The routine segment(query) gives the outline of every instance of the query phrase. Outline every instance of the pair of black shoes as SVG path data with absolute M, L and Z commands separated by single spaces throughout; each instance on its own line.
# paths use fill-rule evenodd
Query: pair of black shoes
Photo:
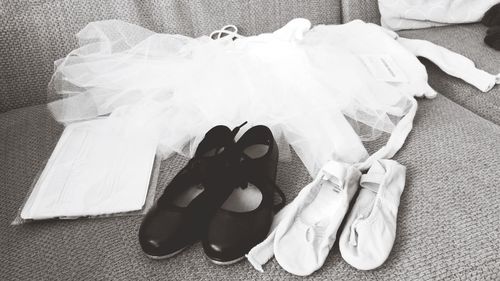
M 481 22 L 490 29 L 487 30 L 487 34 L 484 40 L 486 44 L 496 50 L 500 50 L 500 3 L 495 5 L 486 12 Z
M 188 163 L 172 180 L 156 203 L 143 220 L 139 233 L 139 241 L 144 252 L 150 257 L 156 259 L 167 258 L 173 256 L 195 242 L 201 240 L 206 256 L 216 264 L 230 264 L 241 260 L 252 247 L 264 240 L 269 231 L 274 213 L 285 205 L 285 196 L 275 184 L 278 158 L 278 147 L 269 128 L 262 126 L 251 127 L 236 143 L 233 138 L 244 124 L 232 130 L 225 126 L 217 126 L 208 131 L 197 149 L 194 157 Z M 281 201 L 278 205 L 273 204 L 274 191 L 281 195 Z

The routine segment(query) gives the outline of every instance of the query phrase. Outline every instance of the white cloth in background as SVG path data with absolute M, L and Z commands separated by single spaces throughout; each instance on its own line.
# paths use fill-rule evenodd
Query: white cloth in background
M 425 68 L 415 56 L 396 41 L 397 34 L 393 32 L 374 24 L 366 23 L 360 20 L 356 20 L 340 25 L 317 25 L 307 33 L 304 40 L 310 45 L 332 47 L 332 52 L 339 49 L 351 55 L 358 62 L 351 66 L 355 75 L 363 74 L 373 78 L 372 80 L 361 80 L 363 85 L 358 87 L 369 87 L 368 91 L 379 93 L 371 95 L 389 104 L 397 102 L 403 96 L 421 97 L 422 96 L 431 97 L 435 96 L 435 92 L 427 83 L 427 73 Z M 332 68 L 346 70 L 344 64 L 333 64 Z M 337 83 L 336 79 L 332 79 L 333 83 Z M 397 111 L 392 113 L 396 115 Z M 405 114 L 397 114 L 401 116 Z
M 178 35 L 158 34 L 138 26 L 115 20 L 91 23 L 78 34 L 81 47 L 73 51 L 64 59 L 58 61 L 51 85 L 52 89 L 65 98 L 49 105 L 57 120 L 64 123 L 94 118 L 111 113 L 123 106 L 133 106 L 145 100 L 156 103 L 165 109 L 156 116 L 160 137 L 159 152 L 165 158 L 176 152 L 191 157 L 206 131 L 218 124 L 235 126 L 249 120 L 250 125 L 261 124 L 271 128 L 277 139 L 284 138 L 296 151 L 311 175 L 315 175 L 331 159 L 352 164 L 364 161 L 369 156 L 361 141 L 376 139 L 383 132 L 392 133 L 400 119 L 414 111 L 412 97 L 432 97 L 436 94 L 427 83 L 427 74 L 424 67 L 411 52 L 401 46 L 396 34 L 378 26 L 357 21 L 342 25 L 317 26 L 311 29 L 311 23 L 304 19 L 295 19 L 276 32 L 249 37 L 242 37 L 234 41 L 229 38 L 214 40 L 207 37 L 193 38 Z M 376 157 L 387 158 L 392 154 L 384 149 Z M 354 120 L 354 129 L 344 116 Z M 288 152 L 283 145 L 281 151 Z
M 383 131 L 389 132 L 395 127 L 390 117 L 395 113 L 402 115 L 408 110 L 409 97 L 397 95 L 384 99 L 383 92 L 365 91 L 369 88 L 358 80 L 378 82 L 368 73 L 357 74 L 355 69 L 346 70 L 333 67 L 331 63 L 349 65 L 358 59 L 342 50 L 331 54 L 331 49 L 317 49 L 312 45 L 302 44 L 302 38 L 310 27 L 310 22 L 303 19 L 293 21 L 274 33 L 231 40 L 212 40 L 207 37 L 192 38 L 175 35 L 157 34 L 134 25 L 118 21 L 108 21 L 91 23 L 79 33 L 81 47 L 56 63 L 56 70 L 51 83 L 52 88 L 65 98 L 48 105 L 58 121 L 67 122 L 89 119 L 110 113 L 125 105 L 132 106 L 145 99 L 159 103 L 166 109 L 157 118 L 163 121 L 159 128 L 160 135 L 159 151 L 165 158 L 175 152 L 191 157 L 207 130 L 218 124 L 233 126 L 249 121 L 249 125 L 260 124 L 269 126 L 278 138 L 281 134 L 295 149 L 312 176 L 330 159 L 350 163 L 355 163 L 369 157 L 360 139 L 342 113 L 349 112 L 352 119 L 366 125 L 365 139 L 373 139 Z M 339 76 L 338 82 L 332 83 L 332 76 Z
M 427 83 L 427 75 L 425 67 L 418 61 L 417 56 L 424 57 L 430 60 L 448 74 L 461 79 L 484 92 L 489 91 L 497 82 L 497 76 L 476 68 L 473 62 L 469 59 L 445 48 L 424 40 L 408 39 L 400 37 L 394 32 L 374 24 L 364 22 L 358 19 L 342 25 L 320 25 L 315 27 L 308 33 L 306 38 L 310 36 L 315 44 L 325 44 L 334 45 L 343 49 L 348 49 L 366 62 L 363 58 L 368 55 L 383 60 L 389 57 L 397 67 L 393 67 L 389 64 L 390 71 L 403 73 L 397 77 L 404 77 L 397 81 L 382 81 L 387 84 L 398 89 L 398 92 L 418 97 L 424 96 L 430 98 L 434 97 L 436 93 Z M 376 70 L 384 70 L 380 68 Z
M 392 134 L 400 119 L 411 114 L 413 106 L 412 97 L 434 97 L 437 93 L 428 85 L 426 69 L 414 55 L 423 55 L 434 61 L 446 71 L 467 81 L 483 90 L 490 88 L 499 78 L 476 69 L 470 61 L 446 49 L 422 41 L 398 38 L 397 34 L 379 26 L 357 20 L 343 25 L 322 25 L 311 28 L 311 23 L 304 19 L 295 19 L 273 33 L 241 38 L 234 41 L 230 38 L 215 40 L 206 37 L 192 38 L 178 35 L 158 34 L 138 26 L 115 20 L 91 23 L 77 34 L 81 46 L 56 63 L 56 70 L 51 81 L 51 88 L 64 98 L 48 105 L 57 120 L 64 123 L 90 119 L 109 114 L 124 106 L 133 106 L 145 100 L 156 103 L 165 110 L 158 113 L 159 152 L 165 159 L 175 152 L 191 157 L 206 131 L 218 124 L 233 126 L 246 122 L 270 126 L 277 139 L 284 137 L 294 148 L 311 175 L 316 175 L 322 166 L 331 159 L 352 164 L 362 162 L 369 156 L 360 141 L 376 139 L 383 132 Z M 376 157 L 387 158 L 391 153 L 385 148 Z M 354 121 L 354 127 L 345 119 L 344 114 Z
M 378 0 L 379 9 L 381 14 L 381 25 L 393 30 L 415 29 L 452 24 L 477 22 L 481 20 L 487 10 L 500 1 L 498 0 L 418 0 Z
M 409 39 L 398 37 L 397 41 L 416 56 L 427 58 L 437 65 L 443 71 L 448 74 L 461 79 L 477 88 L 483 92 L 487 92 L 493 88 L 496 84 L 500 83 L 498 80 L 499 75 L 493 75 L 482 70 L 476 68 L 474 62 L 467 58 L 459 54 L 453 52 L 445 48 L 424 40 L 413 39 Z
M 245 121 L 269 126 L 278 139 L 282 137 L 292 145 L 311 175 L 315 175 L 326 162 L 332 159 L 348 163 L 359 163 L 369 157 L 360 140 L 374 140 L 383 132 L 392 133 L 399 119 L 411 112 L 413 95 L 432 97 L 436 93 L 428 86 L 426 69 L 413 55 L 398 44 L 385 29 L 358 21 L 343 25 L 318 26 L 311 29 L 311 23 L 304 19 L 295 19 L 276 32 L 257 36 L 214 40 L 207 37 L 193 38 L 176 35 L 158 34 L 138 26 L 115 20 L 91 23 L 78 34 L 81 47 L 73 51 L 64 59 L 58 61 L 50 87 L 65 98 L 49 105 L 57 120 L 64 123 L 95 118 L 113 112 L 123 106 L 132 106 L 146 100 L 157 103 L 165 109 L 158 114 L 160 139 L 159 152 L 165 159 L 175 152 L 191 157 L 206 131 L 218 124 L 235 126 Z M 396 80 L 390 83 L 372 72 L 379 70 L 388 71 L 381 63 L 388 63 L 400 70 Z M 343 115 L 355 121 L 354 130 Z

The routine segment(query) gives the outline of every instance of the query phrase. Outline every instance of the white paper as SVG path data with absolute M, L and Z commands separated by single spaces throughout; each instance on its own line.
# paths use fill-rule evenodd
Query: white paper
M 148 132 L 137 127 L 132 128 L 126 126 L 126 122 L 118 122 L 105 119 L 99 119 L 67 125 L 48 162 L 34 188 L 21 213 L 21 219 L 45 219 L 59 217 L 73 217 L 101 215 L 141 210 L 146 198 L 157 145 L 157 140 L 151 136 Z

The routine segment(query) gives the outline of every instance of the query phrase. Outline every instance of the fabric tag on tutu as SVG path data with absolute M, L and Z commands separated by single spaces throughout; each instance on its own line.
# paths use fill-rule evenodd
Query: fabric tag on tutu
M 377 54 L 371 55 L 360 55 L 360 57 L 369 70 L 372 75 L 378 80 L 388 82 L 407 82 L 407 79 L 400 67 L 395 62 L 390 55 L 384 54 Z

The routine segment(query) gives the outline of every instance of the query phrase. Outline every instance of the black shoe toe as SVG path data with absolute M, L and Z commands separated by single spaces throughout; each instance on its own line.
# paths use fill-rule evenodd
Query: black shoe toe
M 500 50 L 500 26 L 496 26 L 489 29 L 488 30 L 487 35 L 484 40 L 484 41 L 487 45 L 496 50 Z
M 150 212 L 141 225 L 139 232 L 139 240 L 141 247 L 146 254 L 147 255 L 153 258 L 159 258 L 168 257 L 178 252 L 187 246 L 193 243 L 196 238 L 192 236 L 193 231 L 183 224 L 183 214 L 172 210 L 162 210 L 157 208 Z
M 269 231 L 269 228 L 272 222 L 272 210 L 261 208 L 252 212 L 244 213 L 239 213 L 223 210 L 219 210 L 210 223 L 208 227 L 208 231 L 206 237 L 202 242 L 205 254 L 208 258 L 217 263 L 224 264 L 230 264 L 243 258 L 255 245 L 264 240 Z
M 500 3 L 495 5 L 488 10 L 483 17 L 481 22 L 486 26 L 490 27 L 492 26 L 496 26 L 500 25 Z

